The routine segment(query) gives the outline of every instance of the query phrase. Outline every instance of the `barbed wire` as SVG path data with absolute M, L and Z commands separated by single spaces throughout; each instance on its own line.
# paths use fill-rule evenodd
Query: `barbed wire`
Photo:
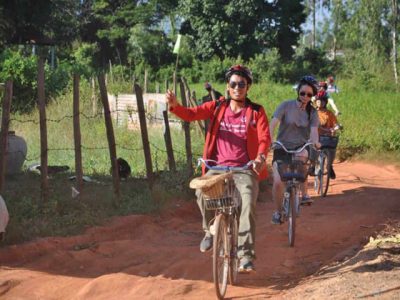
M 36 119 L 26 119 L 10 118 L 9 122 L 26 123 L 32 123 L 36 125 L 40 124 L 40 120 Z M 164 121 L 164 118 L 162 117 L 157 116 L 157 114 L 147 112 L 146 111 L 145 116 L 148 121 Z M 67 119 L 73 119 L 75 115 L 65 115 L 58 119 L 46 118 L 46 122 L 59 123 Z M 83 112 L 81 112 L 78 114 L 86 119 L 96 119 L 104 116 L 104 112 L 100 112 L 96 114 L 92 115 L 89 115 Z M 110 111 L 110 114 L 114 114 L 123 113 L 127 114 L 130 118 L 132 115 L 132 113 L 138 113 L 138 110 L 127 110 L 117 109 L 119 110 L 114 110 Z M 169 118 L 169 122 L 172 123 L 181 123 L 182 121 L 178 119 L 173 118 Z M 118 120 L 118 116 L 113 118 Z

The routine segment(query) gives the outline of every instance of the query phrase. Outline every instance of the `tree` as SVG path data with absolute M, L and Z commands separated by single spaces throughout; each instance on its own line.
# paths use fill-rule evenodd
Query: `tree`
M 52 43 L 65 45 L 71 43 L 77 36 L 77 13 L 79 6 L 77 0 L 51 0 L 53 1 L 43 0 L 32 1 L 26 0 L 2 0 L 0 3 L 0 13 L 2 13 L 2 20 L 0 23 L 0 37 L 2 34 L 6 43 L 11 44 L 39 43 L 44 44 L 52 44 Z
M 82 12 L 80 17 L 81 25 L 81 36 L 83 41 L 90 43 L 96 42 L 99 46 L 101 61 L 101 65 L 107 65 L 109 60 L 124 65 L 128 65 L 128 53 L 129 41 L 134 30 L 135 26 L 142 26 L 149 29 L 149 33 L 176 4 L 174 0 L 169 0 L 159 1 L 155 0 L 145 1 L 138 0 L 134 1 L 122 0 L 82 0 Z
M 184 21 L 181 28 L 181 33 L 191 36 L 196 55 L 202 59 L 209 59 L 216 54 L 221 59 L 228 57 L 242 57 L 245 61 L 268 48 L 278 47 L 283 56 L 289 56 L 292 51 L 291 47 L 297 44 L 297 39 L 301 32 L 300 26 L 305 18 L 301 1 L 278 0 L 274 1 L 248 0 L 229 1 L 225 0 L 183 0 L 180 4 L 180 13 Z
M 399 9 L 398 2 L 397 0 L 391 0 L 391 17 L 392 37 L 392 49 L 393 69 L 396 86 L 399 82 L 398 80 L 397 59 L 398 59 L 397 52 L 397 38 L 398 22 L 398 18 L 399 12 L 398 14 Z

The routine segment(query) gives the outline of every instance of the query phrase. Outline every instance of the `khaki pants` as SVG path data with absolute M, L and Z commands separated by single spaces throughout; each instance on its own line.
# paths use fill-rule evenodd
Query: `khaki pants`
M 258 179 L 256 174 L 251 169 L 233 173 L 233 179 L 238 190 L 241 196 L 242 201 L 239 224 L 238 245 L 238 257 L 240 258 L 246 256 L 251 258 L 255 258 L 255 208 L 259 190 Z M 196 189 L 197 202 L 202 215 L 202 226 L 206 234 L 210 234 L 209 229 L 210 222 L 214 217 L 216 213 L 212 210 L 206 210 L 204 200 L 201 196 L 201 191 Z M 206 175 L 218 174 L 222 173 L 221 171 L 209 170 Z

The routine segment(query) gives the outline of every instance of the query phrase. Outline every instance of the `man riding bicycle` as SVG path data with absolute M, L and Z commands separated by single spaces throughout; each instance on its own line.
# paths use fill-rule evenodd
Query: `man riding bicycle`
M 239 224 L 238 255 L 240 262 L 239 272 L 249 272 L 254 270 L 253 260 L 255 256 L 255 207 L 259 189 L 257 180 L 267 178 L 266 157 L 271 141 L 268 125 L 268 120 L 264 108 L 246 97 L 253 80 L 252 72 L 246 67 L 241 65 L 235 65 L 228 69 L 225 75 L 229 97 L 221 98 L 217 101 L 208 102 L 193 108 L 183 107 L 177 102 L 176 97 L 171 91 L 167 91 L 166 98 L 170 111 L 185 121 L 205 120 L 210 119 L 203 155 L 203 159 L 214 159 L 218 165 L 235 167 L 242 166 L 251 160 L 255 161 L 253 169 L 234 173 L 233 178 L 242 200 Z M 204 201 L 200 191 L 196 191 L 197 201 L 203 220 L 202 224 L 205 235 L 200 244 L 200 251 L 204 252 L 212 248 L 213 238 L 209 230 L 210 222 L 214 216 L 212 212 L 205 209 Z M 215 171 L 208 170 L 207 174 L 214 174 Z M 206 170 L 203 166 L 203 175 Z
M 318 146 L 318 130 L 319 122 L 317 113 L 311 104 L 311 98 L 318 93 L 318 82 L 311 76 L 304 76 L 300 81 L 297 87 L 297 100 L 287 100 L 280 104 L 274 113 L 270 125 L 270 132 L 272 137 L 276 127 L 279 123 L 279 128 L 277 138 L 287 149 L 292 150 L 299 149 L 309 140 Z M 273 184 L 272 197 L 277 209 L 273 214 L 271 223 L 276 224 L 281 224 L 281 219 L 282 201 L 284 185 L 280 177 L 278 170 L 277 160 L 287 161 L 291 157 L 282 149 L 274 149 L 273 156 Z M 312 202 L 307 193 L 305 184 L 301 183 L 302 196 L 301 203 L 303 204 Z M 309 152 L 305 150 L 297 155 L 300 160 L 308 160 Z

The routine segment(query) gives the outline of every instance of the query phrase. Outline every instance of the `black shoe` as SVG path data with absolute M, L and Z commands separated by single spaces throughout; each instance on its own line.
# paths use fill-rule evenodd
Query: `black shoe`
M 207 234 L 206 234 L 202 240 L 200 244 L 200 250 L 201 252 L 205 252 L 211 249 L 213 245 L 213 237 L 211 235 Z
M 306 205 L 314 203 L 313 202 L 313 201 L 309 195 L 304 195 L 306 196 L 302 196 L 300 204 L 302 205 Z
M 315 176 L 315 166 L 311 165 L 308 170 L 308 175 L 311 176 Z
M 334 171 L 332 165 L 329 171 L 329 174 L 330 178 L 334 180 L 335 178 L 336 180 L 336 175 Z

